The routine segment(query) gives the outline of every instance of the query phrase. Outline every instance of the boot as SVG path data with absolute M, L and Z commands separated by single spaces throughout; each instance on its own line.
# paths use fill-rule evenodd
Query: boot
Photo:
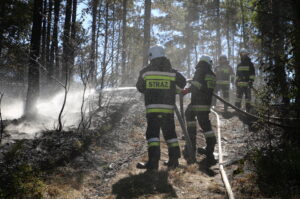
M 209 166 L 215 165 L 217 162 L 213 154 L 215 145 L 216 145 L 216 137 L 210 137 L 206 138 L 206 145 L 207 143 L 206 150 L 206 156 L 207 162 Z
M 136 166 L 136 168 L 141 169 L 154 170 L 158 170 L 159 165 L 160 153 L 160 147 L 154 146 L 148 148 L 148 155 L 149 159 L 148 162 L 144 163 L 145 162 L 139 162 Z
M 171 159 L 169 161 L 165 161 L 164 164 L 164 165 L 168 167 L 168 169 L 174 169 L 178 167 L 179 166 L 179 162 L 178 159 Z
M 179 166 L 179 164 L 178 160 L 180 157 L 180 150 L 179 146 L 175 146 L 177 147 L 170 147 L 168 148 L 169 162 L 168 160 L 167 165 L 169 169 L 173 169 Z
M 191 164 L 196 163 L 196 159 L 195 152 L 194 152 L 191 154 L 189 154 L 187 149 L 186 147 L 183 151 L 183 155 L 185 160 L 186 160 L 187 164 Z
M 158 165 L 159 167 L 158 161 L 150 161 L 146 162 L 141 162 L 137 163 L 136 168 L 140 169 L 153 170 L 158 170 Z

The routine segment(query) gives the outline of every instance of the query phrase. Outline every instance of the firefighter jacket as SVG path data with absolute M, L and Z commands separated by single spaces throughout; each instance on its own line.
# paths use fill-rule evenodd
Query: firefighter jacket
M 231 66 L 227 63 L 224 63 L 219 65 L 215 68 L 216 80 L 217 78 L 216 84 L 219 85 L 230 85 L 230 76 L 234 74 Z
M 254 66 L 249 57 L 244 57 L 243 59 L 242 57 L 241 63 L 239 63 L 237 67 L 236 78 L 236 85 L 240 87 L 245 87 L 252 86 L 252 84 L 255 78 L 255 70 Z
M 196 68 L 195 74 L 192 81 L 191 82 L 191 100 L 192 110 L 195 111 L 210 111 L 210 106 L 211 104 L 213 91 L 215 87 L 216 81 L 216 77 L 214 73 L 211 69 L 209 65 L 205 62 L 200 61 L 197 65 Z
M 140 71 L 140 74 L 136 86 L 139 92 L 144 93 L 146 110 L 146 114 L 153 113 L 174 113 L 175 98 L 176 94 L 176 89 L 182 89 L 186 84 L 186 80 L 181 74 L 171 67 L 170 61 L 165 57 L 158 57 L 160 58 L 153 59 L 147 67 Z

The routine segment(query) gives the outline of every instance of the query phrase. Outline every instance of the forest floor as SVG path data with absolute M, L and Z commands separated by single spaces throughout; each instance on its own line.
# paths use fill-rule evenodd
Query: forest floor
M 167 148 L 163 138 L 161 143 L 162 155 L 158 172 L 147 172 L 135 168 L 138 161 L 147 161 L 147 144 L 145 139 L 146 121 L 143 101 L 141 97 L 137 96 L 126 102 L 118 103 L 113 105 L 114 109 L 109 116 L 108 122 L 102 123 L 100 136 L 93 137 L 85 149 L 81 151 L 71 158 L 66 159 L 63 163 L 43 172 L 43 181 L 45 185 L 43 189 L 43 198 L 50 199 L 89 199 L 136 198 L 149 198 L 153 199 L 164 198 L 186 198 L 190 199 L 197 198 L 206 198 L 210 199 L 227 198 L 226 191 L 219 172 L 218 164 L 209 168 L 205 167 L 204 159 L 205 155 L 197 154 L 197 164 L 187 165 L 185 160 L 181 156 L 179 169 L 169 170 L 162 163 L 167 160 Z M 255 182 L 255 175 L 251 170 L 251 166 L 244 158 L 247 153 L 247 138 L 252 135 L 247 126 L 242 123 L 237 116 L 230 114 L 224 118 L 222 112 L 220 112 L 222 143 L 225 164 L 224 166 L 234 193 L 236 198 L 264 198 L 259 195 L 259 190 Z M 197 147 L 204 147 L 206 142 L 198 126 L 197 143 Z M 185 142 L 182 138 L 182 131 L 178 122 L 176 122 L 176 128 L 177 134 L 180 139 L 180 146 L 182 150 Z M 216 119 L 214 115 L 210 114 L 213 127 L 216 132 Z M 216 109 L 222 111 L 221 106 Z M 218 152 L 216 146 L 216 158 Z M 77 143 L 73 141 L 72 146 Z M 98 131 L 95 128 L 93 132 Z M 45 162 L 54 162 L 48 160 Z M 79 137 L 77 139 L 81 141 Z
M 144 106 L 142 102 L 136 101 L 126 112 L 122 113 L 122 119 L 114 124 L 112 129 L 100 138 L 94 141 L 86 152 L 67 165 L 56 169 L 49 177 L 47 181 L 47 189 L 45 198 L 86 198 L 90 199 L 103 198 L 188 198 L 227 198 L 226 191 L 219 172 L 218 165 L 213 166 L 210 168 L 203 166 L 205 156 L 197 154 L 197 164 L 187 165 L 183 157 L 180 160 L 180 167 L 174 170 L 168 170 L 162 163 L 167 160 L 167 148 L 162 138 L 162 157 L 160 163 L 160 167 L 158 172 L 147 172 L 135 168 L 138 161 L 147 161 L 147 153 L 146 142 L 144 137 L 146 126 L 146 122 L 144 112 Z M 245 140 L 250 133 L 245 125 L 236 117 L 225 119 L 221 116 L 221 126 L 223 150 L 225 155 L 224 160 L 229 164 L 225 168 L 234 192 L 237 198 L 258 198 L 259 194 L 258 188 L 254 185 L 254 174 L 246 168 L 245 162 L 241 161 L 246 154 L 246 145 Z M 203 135 L 199 129 L 197 143 L 198 147 L 205 147 L 205 142 Z M 216 130 L 216 119 L 212 113 L 211 118 L 214 129 Z M 176 125 L 177 134 L 181 137 L 181 131 L 178 121 Z M 184 145 L 184 140 L 180 139 L 181 150 Z

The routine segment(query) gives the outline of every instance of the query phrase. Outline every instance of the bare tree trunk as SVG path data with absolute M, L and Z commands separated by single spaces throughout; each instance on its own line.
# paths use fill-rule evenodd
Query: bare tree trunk
M 6 8 L 5 10 L 6 6 L 6 2 L 5 1 L 1 1 L 0 4 L 0 27 L 4 27 L 2 25 L 4 19 Z M 3 43 L 4 37 L 2 28 L 0 28 L 0 58 L 2 55 Z
M 71 30 L 71 22 L 72 4 L 72 0 L 67 0 L 66 5 L 66 10 L 64 26 L 63 41 L 63 60 L 62 71 L 61 76 L 62 74 L 62 80 L 66 80 L 64 78 L 68 77 L 70 74 L 71 56 L 71 46 L 70 42 Z
M 92 86 L 96 86 L 96 65 L 96 29 L 97 25 L 96 24 L 97 16 L 98 12 L 99 0 L 94 0 L 92 4 L 92 25 L 91 40 L 91 44 L 90 61 L 90 68 L 91 72 L 90 73 L 91 77 L 89 78 L 91 82 Z
M 217 59 L 218 59 L 222 52 L 221 41 L 221 35 L 220 31 L 221 27 L 220 20 L 220 0 L 215 0 L 216 8 L 216 31 L 217 47 Z
M 144 14 L 145 12 L 144 19 L 144 35 L 143 52 L 143 66 L 146 66 L 148 62 L 148 50 L 150 46 L 150 38 L 151 20 L 151 0 L 145 0 L 144 5 L 145 3 L 145 7 Z
M 51 52 L 50 45 L 51 36 L 52 20 L 52 14 L 53 4 L 52 0 L 49 0 L 48 8 L 47 27 L 46 44 L 46 67 L 48 72 L 47 79 L 50 84 L 51 87 L 53 85 L 50 82 L 52 81 L 53 71 L 53 63 L 51 66 L 50 61 L 50 56 Z
M 46 18 L 47 12 L 47 0 L 44 0 L 43 8 L 42 25 L 42 36 L 41 53 L 41 63 L 44 67 L 46 63 L 46 40 L 47 26 L 47 22 Z
M 60 5 L 61 0 L 55 0 L 54 3 L 54 22 L 53 27 L 52 40 L 49 65 L 50 65 L 49 72 L 49 76 L 55 76 L 56 78 L 60 75 L 58 75 L 59 69 L 59 59 L 58 40 L 58 25 L 59 21 Z M 55 62 L 55 66 L 54 64 Z
M 75 50 L 77 46 L 76 43 L 77 43 L 76 40 L 77 27 L 76 24 L 77 6 L 77 0 L 73 0 L 73 5 L 72 3 L 73 8 L 72 11 L 72 15 L 71 32 L 71 55 L 70 59 L 71 59 L 70 61 L 72 65 L 73 66 L 74 66 L 75 56 L 75 51 L 77 50 Z
M 240 0 L 240 6 L 242 17 L 242 36 L 243 40 L 242 44 L 242 48 L 246 48 L 247 44 L 246 38 L 245 25 L 245 18 L 244 9 L 243 0 Z
M 126 64 L 126 60 L 127 52 L 126 54 L 127 46 L 126 36 L 127 32 L 127 4 L 128 0 L 123 0 L 123 5 L 122 22 L 122 55 L 121 53 L 122 59 L 122 84 L 125 84 L 127 81 L 127 73 Z
M 31 37 L 30 50 L 30 56 L 28 74 L 28 89 L 25 107 L 25 117 L 28 118 L 32 117 L 37 114 L 36 104 L 38 100 L 39 94 L 39 66 L 38 61 L 40 53 L 41 28 L 42 22 L 42 11 L 43 1 L 41 0 L 34 0 L 33 17 L 32 33 Z
M 281 20 L 279 16 L 281 12 L 280 11 L 281 4 L 280 3 L 281 0 L 273 0 L 272 3 L 272 12 L 274 13 L 273 18 L 272 24 L 273 26 L 273 34 L 275 38 L 272 38 L 273 44 L 273 48 L 275 65 L 274 72 L 275 72 L 277 81 L 280 88 L 280 92 L 282 96 L 283 102 L 284 104 L 288 106 L 290 102 L 289 95 L 289 91 L 287 83 L 287 79 L 285 69 L 285 65 L 284 44 L 284 40 L 282 32 L 282 25 Z
M 106 3 L 105 14 L 105 33 L 104 44 L 103 55 L 101 71 L 102 75 L 101 73 L 101 82 L 100 86 L 102 90 L 104 87 L 104 81 L 106 73 L 107 67 L 106 57 L 107 55 L 108 36 L 108 26 L 109 26 L 108 22 L 109 18 L 108 20 L 109 14 L 108 16 L 109 3 Z
M 115 27 L 116 23 L 114 22 L 116 22 L 115 17 L 115 1 L 113 1 L 112 8 L 112 33 L 111 50 L 111 56 L 112 60 L 111 65 L 111 73 L 114 77 L 111 81 L 112 85 L 116 84 L 115 83 L 115 79 L 118 78 L 114 75 L 116 75 L 115 70 L 115 55 L 114 57 L 115 51 L 115 32 L 116 34 Z
M 294 35 L 294 41 L 293 43 L 294 47 L 295 65 L 294 64 L 295 72 L 295 82 L 297 90 L 296 97 L 296 107 L 297 117 L 300 118 L 300 66 L 299 68 L 300 62 L 300 11 L 299 13 L 300 8 L 300 4 L 299 0 L 293 0 L 294 18 L 294 24 L 295 28 Z

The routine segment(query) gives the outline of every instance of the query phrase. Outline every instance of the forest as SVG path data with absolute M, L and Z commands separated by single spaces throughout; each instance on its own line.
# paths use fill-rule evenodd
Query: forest
M 141 70 L 149 64 L 148 51 L 151 46 L 162 45 L 173 68 L 180 72 L 187 80 L 193 78 L 201 55 L 208 55 L 212 60 L 213 70 L 218 65 L 220 57 L 226 56 L 229 64 L 236 74 L 241 50 L 246 49 L 254 66 L 256 75 L 252 90 L 252 102 L 253 108 L 250 113 L 244 114 L 229 108 L 229 115 L 220 111 L 222 124 L 226 126 L 223 140 L 228 150 L 228 157 L 232 163 L 225 169 L 237 198 L 300 198 L 300 122 L 300 1 L 296 0 L 31 0 L 0 0 L 0 198 L 115 198 L 152 198 L 227 198 L 224 187 L 201 196 L 208 191 L 190 191 L 195 195 L 185 195 L 178 190 L 185 190 L 185 175 L 190 172 L 197 179 L 202 176 L 201 169 L 197 175 L 189 166 L 183 171 L 157 174 L 167 182 L 159 188 L 143 189 L 139 177 L 146 177 L 130 167 L 130 163 L 142 157 L 147 149 L 144 138 L 146 125 L 143 96 L 136 92 L 135 86 Z M 236 100 L 236 84 L 231 82 L 229 102 L 233 107 Z M 97 173 L 99 182 L 92 185 L 92 173 Z M 133 175 L 132 179 L 120 179 L 122 175 Z M 239 148 L 233 141 L 236 137 L 243 149 Z M 221 101 L 217 101 L 216 110 L 223 106 Z M 244 151 L 242 156 L 236 155 L 239 150 Z M 183 107 L 190 100 L 185 97 Z M 216 116 L 212 116 L 212 123 L 216 123 Z M 231 134 L 228 129 L 241 134 Z M 125 190 L 126 184 L 132 186 Z M 171 180 L 165 179 L 167 174 Z M 187 164 L 182 160 L 181 165 Z M 211 180 L 216 178 L 209 175 Z

